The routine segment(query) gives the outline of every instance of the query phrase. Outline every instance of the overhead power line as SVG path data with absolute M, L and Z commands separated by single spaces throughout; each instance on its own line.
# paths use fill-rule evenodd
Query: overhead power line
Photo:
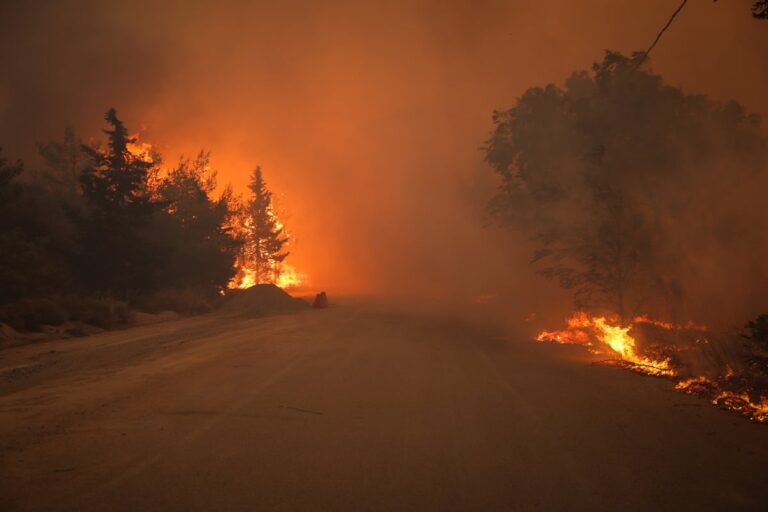
M 673 13 L 667 22 L 659 32 L 653 42 L 643 54 L 641 58 L 638 62 L 637 66 L 640 66 L 646 59 L 650 53 L 657 44 L 665 32 L 671 25 L 675 18 L 684 7 L 688 0 L 683 0 L 681 3 Z

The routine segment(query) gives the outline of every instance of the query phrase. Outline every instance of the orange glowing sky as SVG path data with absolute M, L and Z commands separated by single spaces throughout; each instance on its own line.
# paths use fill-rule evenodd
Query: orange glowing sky
M 29 157 L 36 142 L 57 136 L 69 122 L 84 136 L 98 135 L 102 113 L 111 105 L 143 139 L 154 144 L 168 161 L 209 148 L 221 178 L 243 191 L 250 170 L 260 163 L 297 242 L 291 262 L 309 275 L 315 285 L 332 289 L 398 291 L 408 287 L 435 294 L 457 287 L 472 293 L 498 292 L 500 274 L 525 261 L 482 228 L 482 204 L 494 184 L 478 149 L 490 129 L 491 110 L 508 106 L 529 86 L 561 81 L 573 70 L 586 68 L 608 48 L 626 52 L 645 48 L 678 3 L 674 0 L 508 1 L 282 2 L 95 2 L 84 7 L 82 2 L 6 2 L 0 10 L 4 72 L 0 79 L 0 141 L 8 155 Z M 746 1 L 690 2 L 653 54 L 652 66 L 673 84 L 724 99 L 736 98 L 753 111 L 768 115 L 767 24 L 751 19 Z M 515 286 L 523 277 L 511 276 L 503 286 Z

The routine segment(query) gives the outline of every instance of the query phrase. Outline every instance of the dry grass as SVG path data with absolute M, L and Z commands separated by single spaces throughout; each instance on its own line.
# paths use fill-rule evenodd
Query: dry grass
M 42 330 L 44 326 L 58 326 L 68 322 L 78 322 L 106 329 L 112 328 L 127 323 L 130 319 L 130 309 L 127 303 L 108 297 L 86 297 L 70 295 L 23 299 L 15 303 L 0 306 L 0 322 L 5 323 L 20 331 L 28 331 L 37 332 Z

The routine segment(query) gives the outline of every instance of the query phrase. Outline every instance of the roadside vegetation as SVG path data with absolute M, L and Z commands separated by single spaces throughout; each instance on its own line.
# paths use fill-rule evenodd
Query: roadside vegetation
M 566 331 L 542 331 L 538 340 L 596 344 L 644 374 L 677 376 L 679 389 L 703 396 L 760 421 L 768 421 L 768 316 L 761 314 L 768 285 L 764 262 L 768 247 L 765 234 L 768 229 L 762 198 L 768 182 L 768 142 L 760 119 L 735 101 L 717 101 L 668 84 L 648 67 L 643 51 L 629 57 L 610 51 L 588 71 L 575 72 L 560 85 L 529 88 L 511 107 L 493 113 L 494 129 L 485 147 L 485 158 L 500 178 L 500 186 L 489 207 L 491 217 L 499 224 L 523 235 L 531 249 L 531 262 L 538 272 L 573 293 L 575 312 Z
M 285 257 L 287 237 L 271 211 L 271 194 L 266 188 L 260 167 L 254 173 L 253 197 L 246 201 L 234 194 L 230 186 L 220 187 L 208 153 L 203 150 L 193 158 L 182 158 L 175 165 L 167 166 L 150 145 L 136 140 L 111 108 L 106 114 L 105 140 L 86 144 L 69 128 L 62 139 L 40 145 L 40 154 L 45 164 L 38 169 L 27 169 L 22 162 L 10 162 L 0 154 L 0 322 L 20 331 L 39 331 L 46 326 L 73 325 L 72 334 L 88 331 L 78 324 L 109 328 L 128 323 L 133 309 L 154 312 L 173 310 L 187 315 L 209 311 L 227 290 L 243 264 L 252 261 L 254 252 L 260 273 L 256 282 L 271 282 Z

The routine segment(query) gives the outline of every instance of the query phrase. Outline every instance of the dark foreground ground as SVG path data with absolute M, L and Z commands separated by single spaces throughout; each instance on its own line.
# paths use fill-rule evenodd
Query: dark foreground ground
M 84 339 L 43 343 L 0 351 L 0 510 L 223 511 L 292 510 L 304 511 L 677 510 L 768 510 L 768 429 L 673 391 L 670 383 L 591 364 L 577 351 L 505 337 L 467 322 L 425 314 L 403 314 L 358 302 L 326 310 L 255 319 L 211 315 L 107 333 Z

